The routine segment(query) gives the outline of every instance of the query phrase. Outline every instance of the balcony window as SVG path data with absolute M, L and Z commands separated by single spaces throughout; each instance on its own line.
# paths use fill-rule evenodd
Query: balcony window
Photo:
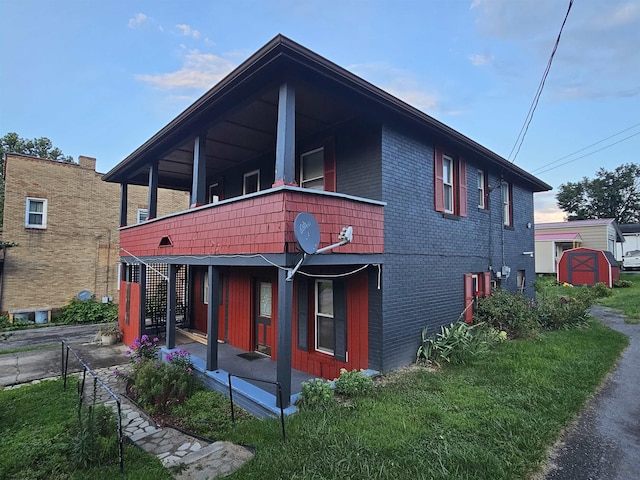
M 248 172 L 244 174 L 243 183 L 243 195 L 246 195 L 252 193 L 258 192 L 260 189 L 260 170 L 253 170 L 255 171 Z
M 311 189 L 320 190 L 324 190 L 324 148 L 320 148 L 301 155 L 300 168 L 300 179 L 301 187 Z

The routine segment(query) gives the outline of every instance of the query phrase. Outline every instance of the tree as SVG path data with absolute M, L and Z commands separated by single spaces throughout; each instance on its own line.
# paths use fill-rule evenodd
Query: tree
M 584 177 L 582 181 L 574 183 L 570 182 L 560 185 L 556 197 L 559 208 L 568 214 L 568 221 L 588 219 L 613 218 L 620 224 L 640 222 L 640 165 L 631 163 L 619 166 L 613 171 L 608 171 L 602 168 L 596 173 L 596 178 L 592 179 Z
M 4 197 L 4 166 L 5 154 L 12 153 L 23 154 L 57 161 L 73 163 L 74 159 L 70 156 L 65 156 L 59 148 L 53 146 L 51 140 L 46 137 L 34 138 L 33 140 L 20 138 L 16 132 L 10 132 L 0 139 L 0 229 L 3 223 Z

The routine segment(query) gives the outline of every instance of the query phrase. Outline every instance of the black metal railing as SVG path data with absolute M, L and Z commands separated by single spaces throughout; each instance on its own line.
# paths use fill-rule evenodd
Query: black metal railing
M 69 360 L 69 352 L 72 353 L 83 368 L 82 380 L 78 387 L 79 398 L 78 411 L 79 419 L 81 414 L 81 408 L 84 401 L 84 394 L 87 371 L 93 378 L 93 400 L 92 404 L 95 406 L 97 386 L 99 385 L 115 400 L 117 408 L 117 430 L 119 450 L 119 460 L 120 472 L 124 474 L 123 438 L 121 400 L 98 376 L 91 368 L 84 363 L 84 362 L 65 340 L 62 340 L 61 361 L 61 367 L 63 379 L 63 388 L 66 389 L 67 381 L 67 376 Z
M 232 423 L 233 428 L 235 429 L 235 418 L 234 409 L 231 377 L 234 377 L 242 379 L 251 381 L 255 381 L 265 383 L 277 386 L 278 400 L 278 404 L 280 408 L 280 413 L 282 436 L 282 440 L 284 444 L 286 442 L 285 425 L 283 405 L 282 398 L 282 391 L 281 384 L 277 382 L 265 380 L 244 376 L 236 375 L 228 372 L 229 395 L 231 411 Z

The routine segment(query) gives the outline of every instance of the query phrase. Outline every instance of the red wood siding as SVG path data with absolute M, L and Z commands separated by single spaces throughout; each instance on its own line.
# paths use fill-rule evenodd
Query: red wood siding
M 275 192 L 221 204 L 214 204 L 138 225 L 121 228 L 120 233 L 120 244 L 125 251 L 137 256 L 243 254 L 268 253 L 283 253 L 294 247 L 293 221 L 298 213 L 305 211 L 314 215 L 318 221 L 321 233 L 321 246 L 325 246 L 336 242 L 342 227 L 349 225 L 353 226 L 354 238 L 352 243 L 341 247 L 340 253 L 384 253 L 384 207 L 343 198 L 319 194 L 313 191 L 306 192 L 279 190 Z M 160 240 L 167 235 L 172 245 L 160 247 Z
M 242 270 L 232 270 L 229 274 L 229 290 L 228 295 L 229 299 L 228 310 L 228 340 L 230 344 L 237 347 L 248 351 L 252 348 L 253 334 L 251 331 L 252 300 L 251 295 L 252 290 L 250 274 L 246 271 Z
M 313 330 L 314 318 L 314 308 L 312 304 L 313 289 L 310 289 L 309 326 L 309 351 L 304 351 L 297 348 L 297 321 L 293 322 L 292 366 L 296 369 L 307 372 L 318 377 L 332 379 L 339 376 L 341 367 L 348 370 L 368 368 L 368 290 L 367 277 L 365 271 L 346 278 L 347 298 L 347 340 L 348 362 L 337 361 L 330 355 L 314 351 Z M 294 291 L 294 312 L 297 312 L 297 296 Z
M 204 297 L 203 286 L 205 272 L 207 267 L 202 268 L 194 268 L 193 273 L 193 310 L 194 320 L 193 325 L 195 329 L 203 333 L 208 333 L 208 324 L 207 320 L 208 312 L 208 305 L 203 301 Z
M 135 338 L 139 338 L 141 334 L 139 317 L 140 313 L 140 285 L 137 283 L 132 283 L 121 281 L 120 286 L 118 316 L 119 326 L 123 332 L 123 336 L 122 340 L 125 345 L 132 345 Z M 127 311 L 127 287 L 129 290 L 129 310 Z M 128 312 L 128 323 L 126 322 L 127 314 Z

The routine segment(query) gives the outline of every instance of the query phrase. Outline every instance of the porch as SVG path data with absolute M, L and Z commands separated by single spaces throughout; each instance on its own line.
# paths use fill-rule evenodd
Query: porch
M 192 362 L 201 380 L 207 387 L 229 396 L 229 372 L 232 376 L 247 377 L 252 380 L 232 377 L 232 385 L 234 402 L 258 418 L 266 418 L 280 415 L 280 409 L 277 405 L 277 387 L 273 384 L 264 382 L 277 382 L 277 364 L 269 356 L 254 352 L 248 352 L 227 343 L 218 343 L 218 369 L 211 371 L 206 370 L 207 345 L 189 339 L 178 334 L 177 344 L 176 348 L 171 349 L 163 347 L 161 351 L 163 357 L 170 353 L 181 349 L 190 353 Z M 294 413 L 298 409 L 293 405 L 300 395 L 302 383 L 315 377 L 310 374 L 291 368 L 291 391 L 290 402 L 282 402 L 289 407 L 284 408 L 285 416 Z

